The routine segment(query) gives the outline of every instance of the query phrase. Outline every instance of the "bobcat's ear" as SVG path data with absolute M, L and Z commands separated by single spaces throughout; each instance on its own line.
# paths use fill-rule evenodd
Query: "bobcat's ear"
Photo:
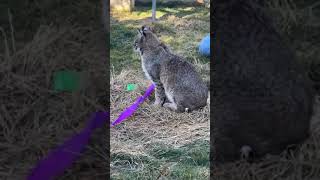
M 145 36 L 145 34 L 143 30 L 139 29 L 137 29 L 138 33 L 142 36 Z
M 143 31 L 149 30 L 148 29 L 147 25 L 143 25 L 141 28 L 142 32 Z
M 149 30 L 153 33 L 155 33 L 155 29 L 153 27 L 149 27 Z
M 145 36 L 146 35 L 145 32 L 147 29 L 146 25 L 143 25 L 141 28 L 142 35 Z

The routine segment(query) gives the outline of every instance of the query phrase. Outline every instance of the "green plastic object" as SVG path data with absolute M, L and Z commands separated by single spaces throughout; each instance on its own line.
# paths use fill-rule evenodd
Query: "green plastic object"
M 81 75 L 79 72 L 68 70 L 62 70 L 64 71 L 59 71 L 55 72 L 53 76 L 54 84 L 54 90 L 59 91 L 67 91 L 71 92 L 79 90 L 81 85 Z
M 127 87 L 127 91 L 132 91 L 136 89 L 137 88 L 136 84 L 128 84 Z

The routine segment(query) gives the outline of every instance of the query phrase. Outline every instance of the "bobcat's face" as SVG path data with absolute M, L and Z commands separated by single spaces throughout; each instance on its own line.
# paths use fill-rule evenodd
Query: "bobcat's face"
M 141 29 L 138 29 L 138 34 L 134 42 L 134 49 L 135 51 L 140 53 L 140 55 L 142 55 L 144 50 L 147 49 L 151 49 L 155 47 L 159 46 L 160 42 L 156 36 L 153 33 L 151 28 L 143 25 Z

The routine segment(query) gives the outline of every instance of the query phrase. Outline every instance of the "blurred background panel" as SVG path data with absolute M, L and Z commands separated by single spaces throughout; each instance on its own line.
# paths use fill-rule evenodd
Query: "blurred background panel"
M 108 111 L 109 103 L 109 76 L 107 36 L 103 22 L 107 22 L 107 17 L 102 17 L 103 2 L 99 0 L 27 0 L 23 1 L 17 0 L 0 0 L 0 7 L 0 131 L 0 149 L 2 156 L 0 163 L 0 179 L 24 179 L 29 172 L 41 158 L 45 157 L 50 150 L 63 142 L 72 135 L 84 128 L 91 114 L 98 110 Z M 109 166 L 108 151 L 108 129 L 105 128 L 94 134 L 87 151 L 81 157 L 71 168 L 66 170 L 64 175 L 58 179 L 107 179 Z M 72 72 L 59 77 L 60 85 L 57 89 L 55 75 L 60 72 Z M 61 86 L 61 82 L 68 83 Z

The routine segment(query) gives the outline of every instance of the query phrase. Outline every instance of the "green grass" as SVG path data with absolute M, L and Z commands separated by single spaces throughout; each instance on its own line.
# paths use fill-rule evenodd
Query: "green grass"
M 164 169 L 169 168 L 169 170 L 167 170 L 166 177 L 170 179 L 208 179 L 209 171 L 209 141 L 197 141 L 179 148 L 175 148 L 168 146 L 164 144 L 154 144 L 149 150 L 147 155 L 142 156 L 142 155 L 117 154 L 113 154 L 111 158 L 112 162 L 112 167 L 116 173 L 112 174 L 111 178 L 116 180 L 121 179 L 156 179 L 159 175 L 163 173 Z
M 203 37 L 208 33 L 209 33 L 210 27 L 209 9 L 202 7 L 193 7 L 173 8 L 163 7 L 159 6 L 156 13 L 159 21 L 153 25 L 156 30 L 158 35 L 161 35 L 160 39 L 168 45 L 174 52 L 186 57 L 191 61 L 196 59 L 202 62 L 209 62 L 208 58 L 203 57 L 197 53 L 198 45 Z M 140 68 L 140 60 L 133 50 L 133 42 L 137 33 L 137 29 L 143 24 L 143 20 L 151 17 L 151 9 L 144 7 L 138 7 L 132 12 L 112 12 L 110 27 L 111 27 L 110 42 L 110 47 L 111 65 L 115 71 L 115 73 L 119 72 L 124 68 Z M 179 20 L 190 21 L 190 27 L 186 27 L 178 30 L 174 27 L 177 22 L 168 20 L 167 16 L 171 15 Z M 167 15 L 163 19 L 160 17 Z
M 110 39 L 110 65 L 114 67 L 116 71 L 120 70 L 122 67 L 135 66 L 135 68 L 138 68 L 139 59 L 138 58 L 134 53 L 133 48 L 132 41 L 133 43 L 133 37 L 135 36 L 135 32 L 132 28 L 128 28 L 124 25 L 119 23 L 120 24 L 114 24 L 111 26 Z

